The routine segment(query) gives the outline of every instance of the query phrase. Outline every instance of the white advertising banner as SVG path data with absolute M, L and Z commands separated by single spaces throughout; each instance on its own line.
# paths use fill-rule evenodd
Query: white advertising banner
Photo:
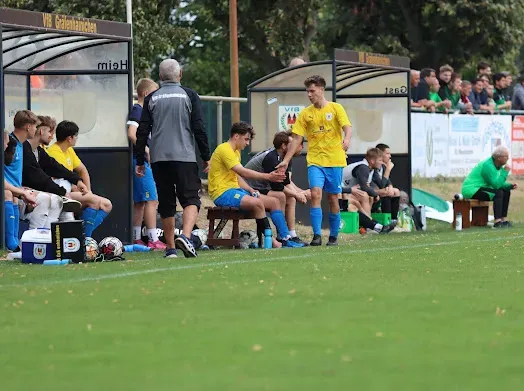
M 448 126 L 448 118 L 446 115 L 438 114 L 413 113 L 411 117 L 411 145 L 412 175 L 426 177 L 435 177 L 439 175 L 448 176 L 449 169 L 448 146 L 449 131 Z
M 411 117 L 411 140 L 412 174 L 429 178 L 438 176 L 465 177 L 478 162 L 490 156 L 494 149 L 498 146 L 506 146 L 511 152 L 512 118 L 508 115 L 468 115 L 460 114 L 447 116 L 434 114 L 413 113 Z

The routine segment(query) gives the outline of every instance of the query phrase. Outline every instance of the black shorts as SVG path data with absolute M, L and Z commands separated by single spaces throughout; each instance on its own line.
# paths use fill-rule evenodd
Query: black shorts
M 259 193 L 264 195 L 268 195 L 269 191 L 270 191 L 272 190 L 264 189 L 254 189 L 260 192 Z
M 194 162 L 166 161 L 159 161 L 151 164 L 153 175 L 157 189 L 159 204 L 158 210 L 162 218 L 173 217 L 176 211 L 176 199 L 178 198 L 182 208 L 192 205 L 196 205 L 199 209 L 201 204 L 199 194 L 201 187 L 201 182 L 199 176 L 198 164 Z

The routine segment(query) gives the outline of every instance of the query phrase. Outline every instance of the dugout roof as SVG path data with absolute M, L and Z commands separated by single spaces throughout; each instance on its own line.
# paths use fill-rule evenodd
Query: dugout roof
M 392 146 L 392 150 L 404 154 L 409 153 L 410 76 L 409 72 L 410 58 L 336 49 L 332 60 L 313 62 L 281 70 L 263 77 L 248 86 L 248 97 L 250 112 L 250 119 L 257 133 L 252 145 L 252 151 L 260 151 L 270 146 L 275 132 L 291 128 L 300 110 L 310 104 L 306 94 L 303 82 L 309 75 L 321 75 L 326 81 L 326 96 L 328 100 L 336 101 L 345 107 L 353 126 L 353 140 L 349 153 L 354 154 L 363 154 L 370 146 L 375 146 L 378 140 Z
M 13 118 L 17 111 L 28 108 L 38 115 L 50 115 L 59 122 L 65 119 L 76 122 L 80 129 L 80 136 L 75 149 L 91 173 L 94 191 L 116 201 L 107 225 L 108 231 L 102 228 L 100 234 L 116 236 L 126 241 L 130 238 L 132 201 L 132 178 L 131 151 L 125 130 L 125 120 L 133 105 L 132 54 L 132 25 L 125 23 L 5 8 L 0 8 L 0 121 L 1 129 L 13 130 Z M 128 194 L 123 196 L 122 188 L 130 188 Z M 3 220 L 0 209 L 0 228 Z M 0 232 L 0 241 L 5 236 Z M 118 178 L 118 189 L 114 186 Z M 0 172 L 3 180 L 3 168 Z

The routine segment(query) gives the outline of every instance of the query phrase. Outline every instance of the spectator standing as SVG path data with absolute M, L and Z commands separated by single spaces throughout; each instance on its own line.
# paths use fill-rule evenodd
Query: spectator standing
M 506 76 L 502 73 L 498 73 L 493 76 L 494 88 L 493 95 L 493 99 L 496 105 L 496 109 L 498 110 L 511 109 L 511 101 L 506 101 L 506 96 L 505 98 L 504 90 L 507 86 L 507 80 Z
M 515 110 L 524 110 L 524 75 L 520 75 L 518 79 L 518 82 L 515 87 L 513 92 L 512 101 L 512 108 Z
M 417 93 L 414 101 L 429 111 L 434 112 L 435 110 L 435 102 L 431 101 L 429 96 L 430 88 L 436 78 L 435 70 L 428 68 L 423 68 L 420 73 L 420 80 L 417 89 Z
M 492 115 L 494 111 L 494 105 L 488 105 L 488 97 L 487 92 L 484 87 L 484 82 L 482 78 L 476 78 L 472 83 L 472 89 L 469 95 L 469 99 L 472 104 L 474 110 L 483 110 L 487 111 Z
M 443 101 L 444 99 L 445 101 L 447 94 L 448 88 L 449 82 L 450 84 L 452 73 L 453 75 L 454 70 L 450 65 L 446 64 L 442 66 L 441 66 L 439 70 L 439 82 L 440 86 L 439 95 Z
M 449 108 L 451 108 L 451 102 L 447 99 L 443 101 L 438 92 L 439 92 L 440 86 L 439 79 L 435 78 L 432 85 L 430 85 L 429 99 L 434 102 L 435 102 L 435 105 L 436 111 L 440 112 L 447 113 Z
M 491 67 L 489 63 L 482 61 L 478 63 L 477 68 L 477 73 L 478 77 L 485 75 L 490 79 L 491 77 Z
M 196 158 L 195 142 L 198 146 L 203 164 L 204 173 L 209 170 L 210 151 L 202 115 L 200 98 L 196 92 L 186 87 L 181 86 L 182 69 L 175 59 L 166 59 L 160 63 L 159 72 L 162 83 L 160 88 L 145 98 L 141 118 L 137 132 L 136 151 L 136 175 L 143 176 L 145 172 L 145 149 L 148 137 L 151 132 L 150 151 L 150 161 L 158 193 L 159 207 L 167 247 L 165 256 L 172 258 L 177 256 L 177 248 L 183 251 L 185 257 L 197 257 L 191 238 L 191 233 L 196 222 L 201 204 L 199 194 L 201 186 Z M 177 196 L 183 209 L 183 232 L 175 241 L 174 236 L 176 202 Z
M 467 81 L 462 81 L 461 88 L 461 95 L 460 102 L 464 105 L 464 109 L 466 113 L 471 114 L 473 114 L 473 108 L 472 104 L 469 99 L 469 96 L 472 90 L 472 87 L 471 82 Z

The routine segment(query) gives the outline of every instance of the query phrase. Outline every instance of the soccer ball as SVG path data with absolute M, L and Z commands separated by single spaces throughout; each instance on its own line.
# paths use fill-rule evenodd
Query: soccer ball
M 141 235 L 141 239 L 146 245 L 149 240 L 149 238 L 146 226 L 144 224 L 142 227 Z M 160 240 L 164 242 L 165 242 L 165 238 L 164 240 L 162 240 L 163 236 L 163 230 L 159 228 L 156 228 L 156 232 L 159 239 Z
M 94 239 L 90 237 L 86 237 L 84 242 L 85 248 L 85 257 L 84 257 L 87 262 L 94 262 L 95 260 L 98 256 L 99 252 L 98 248 L 98 243 Z
M 193 236 L 197 237 L 200 241 L 200 246 L 199 244 L 198 248 L 206 244 L 208 236 L 208 234 L 206 230 L 202 229 L 196 229 L 192 231 L 192 236 Z
M 247 231 L 242 231 L 239 236 L 240 242 L 240 248 L 244 249 L 253 248 L 258 248 L 258 236 L 256 232 L 252 230 L 245 230 Z
M 123 251 L 123 245 L 119 238 L 113 237 L 105 237 L 99 244 L 99 253 L 103 256 L 104 260 L 112 260 L 116 258 L 121 258 Z

